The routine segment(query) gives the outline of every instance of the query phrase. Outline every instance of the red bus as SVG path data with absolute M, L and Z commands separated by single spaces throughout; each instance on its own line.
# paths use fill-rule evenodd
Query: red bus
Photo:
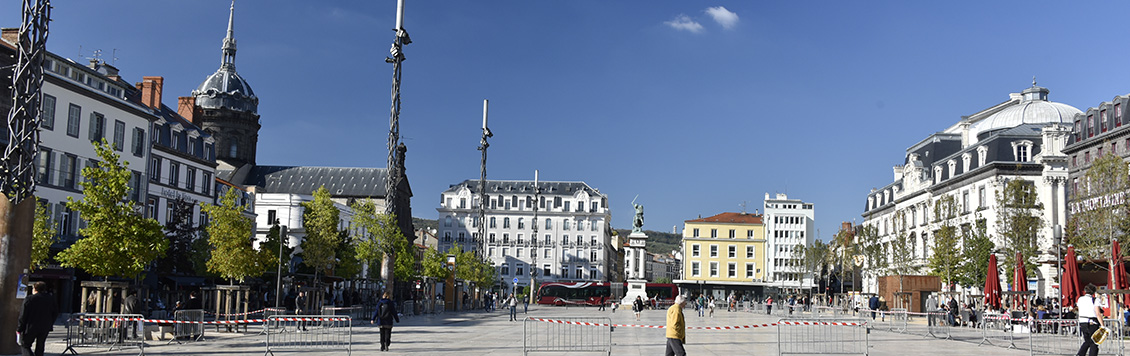
M 599 305 L 601 296 L 607 297 L 606 303 L 612 303 L 611 294 L 611 283 L 607 282 L 543 282 L 539 288 L 536 303 L 546 305 L 589 305 L 594 306 Z M 678 293 L 678 287 L 673 284 L 647 283 L 644 289 L 649 297 L 658 299 L 659 303 L 672 301 Z M 624 290 L 628 285 L 623 283 Z

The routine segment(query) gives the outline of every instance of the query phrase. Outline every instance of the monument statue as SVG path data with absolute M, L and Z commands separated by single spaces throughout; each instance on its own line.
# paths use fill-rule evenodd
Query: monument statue
M 632 233 L 642 232 L 642 228 L 644 221 L 644 210 L 642 205 L 635 203 L 636 199 L 634 197 L 632 204 L 635 210 L 635 215 L 633 221 L 633 228 Z M 638 198 L 638 195 L 635 197 Z

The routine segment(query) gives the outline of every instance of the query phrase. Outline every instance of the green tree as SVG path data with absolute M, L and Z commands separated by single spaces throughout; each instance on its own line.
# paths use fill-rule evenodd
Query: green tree
M 397 224 L 396 215 L 379 213 L 375 203 L 370 199 L 362 199 L 354 202 L 351 206 L 354 212 L 353 223 L 363 233 L 357 244 L 357 250 L 356 259 L 371 266 L 369 270 L 380 270 L 381 276 L 385 281 L 385 285 L 391 287 L 397 277 L 397 263 L 403 263 L 397 251 L 404 250 L 411 245 Z M 414 262 L 415 254 L 410 252 L 410 256 L 403 256 Z
M 337 262 L 334 271 L 334 276 L 350 279 L 354 278 L 359 275 L 362 269 L 362 265 L 356 257 L 357 252 L 356 250 L 357 244 L 354 238 L 349 235 L 348 231 L 340 231 L 339 234 L 338 244 L 335 250 L 335 256 L 337 256 Z
M 238 203 L 238 194 L 236 189 L 228 189 L 226 193 L 221 197 L 219 206 L 201 202 L 201 210 L 211 218 L 211 222 L 206 227 L 208 238 L 212 253 L 206 264 L 209 271 L 215 273 L 226 279 L 236 280 L 242 283 L 246 278 L 260 276 L 264 271 L 264 253 L 253 249 L 252 219 L 243 215 L 244 206 Z
M 405 239 L 399 239 L 395 244 L 395 260 L 394 275 L 397 280 L 402 280 L 406 281 L 415 279 L 421 276 L 422 271 L 418 269 L 417 247 Z
M 963 230 L 962 239 L 962 261 L 958 269 L 957 280 L 961 285 L 968 287 L 979 287 L 984 285 L 987 274 L 989 256 L 991 255 L 996 247 L 994 243 L 987 233 L 987 222 L 978 215 L 976 222 L 971 230 Z
M 861 268 L 862 273 L 871 277 L 877 277 L 883 273 L 889 265 L 889 263 L 886 245 L 880 239 L 878 235 L 878 229 L 873 225 L 864 224 L 860 228 L 856 235 L 855 240 L 860 252 L 864 257 L 864 262 Z
M 178 197 L 170 201 L 172 206 L 171 216 L 165 226 L 166 237 L 169 241 L 169 247 L 168 254 L 157 262 L 157 270 L 162 273 L 169 274 L 177 273 L 184 274 L 193 272 L 191 259 L 192 253 L 192 243 L 197 237 L 198 228 L 192 223 L 192 218 L 194 203 L 183 197 Z
M 1031 182 L 1020 179 L 1011 179 L 1005 185 L 996 195 L 998 209 L 997 214 L 997 231 L 1004 244 L 1002 248 L 1005 253 L 1002 263 L 1007 270 L 1014 270 L 1016 263 L 1014 255 L 1019 252 L 1023 256 L 1026 270 L 1029 275 L 1033 274 L 1036 266 L 1034 261 L 1038 251 L 1038 234 L 1044 223 L 1040 211 L 1042 206 L 1039 202 L 1036 189 Z M 1009 283 L 1015 283 L 1013 273 L 1007 273 Z
M 1113 238 L 1125 242 L 1125 231 L 1130 231 L 1130 200 L 1126 193 L 1130 188 L 1127 163 L 1119 156 L 1107 154 L 1094 161 L 1080 184 L 1075 194 L 1082 208 L 1072 212 L 1070 219 L 1075 228 L 1066 231 L 1069 242 L 1075 246 L 1076 253 L 1082 258 L 1090 260 L 1106 259 L 1110 252 L 1110 245 Z M 1122 250 L 1124 256 L 1129 253 L 1126 248 Z
M 303 263 L 313 269 L 316 281 L 319 273 L 326 273 L 328 269 L 332 269 L 336 261 L 335 256 L 335 248 L 337 247 L 339 235 L 338 231 L 339 217 L 340 212 L 331 199 L 326 187 L 322 186 L 313 193 L 314 200 L 301 203 L 303 209 L 303 226 L 306 232 L 306 236 L 301 244 L 303 259 Z
M 934 247 L 928 262 L 931 270 L 931 274 L 940 277 L 944 285 L 948 286 L 955 282 L 958 274 L 958 267 L 963 259 L 958 244 L 958 234 L 957 229 L 952 222 L 952 217 L 956 216 L 958 209 L 955 199 L 952 195 L 943 195 L 934 205 L 934 215 L 939 216 L 945 216 L 949 218 L 942 219 L 939 229 L 933 232 Z
M 423 271 L 423 276 L 440 280 L 444 280 L 450 277 L 450 271 L 447 266 L 447 258 L 446 254 L 440 252 L 434 248 L 430 248 L 425 251 L 422 261 Z
M 81 238 L 57 256 L 63 266 L 80 268 L 95 276 L 108 277 L 113 276 L 133 278 L 146 269 L 149 264 L 164 255 L 168 246 L 168 240 L 163 236 L 161 225 L 153 219 L 144 218 L 135 203 L 127 198 L 129 189 L 128 184 L 132 173 L 127 162 L 123 162 L 104 139 L 94 145 L 101 162 L 82 169 L 82 176 L 86 178 L 78 182 L 85 194 L 80 202 L 68 197 L 67 206 L 78 213 L 87 222 L 87 226 L 79 231 Z
M 35 211 L 35 219 L 33 229 L 32 250 L 29 269 L 33 271 L 40 267 L 49 258 L 50 248 L 56 239 L 57 231 L 51 223 L 51 219 L 46 207 L 43 202 L 37 200 Z
M 290 247 L 288 243 L 283 243 L 281 236 L 281 227 L 276 220 L 271 226 L 264 241 L 259 244 L 259 248 L 264 258 L 263 267 L 268 271 L 278 271 L 279 264 L 283 264 L 284 272 L 289 271 L 288 261 L 290 261 L 294 249 Z M 279 251 L 280 245 L 282 246 L 281 257 Z

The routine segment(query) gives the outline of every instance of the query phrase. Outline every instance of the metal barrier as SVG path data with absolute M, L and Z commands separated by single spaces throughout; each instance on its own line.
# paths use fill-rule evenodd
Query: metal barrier
M 1029 337 L 1028 347 L 1032 355 L 1045 354 L 1064 355 L 1073 354 L 1077 352 L 1081 344 L 1081 339 L 1079 336 L 1078 321 L 1073 319 L 1043 319 L 1041 320 L 1034 320 L 1033 334 Z
M 262 324 L 263 327 L 258 335 L 264 335 L 268 332 L 267 328 L 276 328 L 280 327 L 275 323 L 272 323 L 271 316 L 277 316 L 286 315 L 288 311 L 284 308 L 265 308 L 263 312 L 263 319 L 266 321 Z
M 173 322 L 174 336 L 168 343 L 176 342 L 181 343 L 195 341 L 203 341 L 205 328 L 204 319 L 204 310 L 196 309 L 190 310 L 179 310 L 175 312 Z
M 272 316 L 267 319 L 267 323 L 275 327 L 266 327 L 266 350 L 264 355 L 274 355 L 274 351 L 282 349 L 293 349 L 305 351 L 311 349 L 342 349 L 351 354 L 351 318 L 347 316 L 297 315 L 293 316 Z
M 841 318 L 837 319 L 821 318 L 810 318 L 808 319 L 782 319 L 777 322 L 778 346 L 778 355 L 795 354 L 855 354 L 868 355 L 869 330 L 866 319 L 854 318 Z
M 949 314 L 945 312 L 930 312 L 926 315 L 928 322 L 928 332 L 930 336 L 942 339 L 949 339 L 952 326 L 949 319 Z
M 603 352 L 611 356 L 611 334 L 613 330 L 610 318 L 567 318 L 547 319 L 526 317 L 523 324 L 523 354 L 527 355 L 531 352 Z
M 979 345 L 986 344 L 1010 348 L 1016 348 L 1013 329 L 1011 320 L 1008 316 L 998 313 L 987 312 L 983 314 L 983 318 L 980 322 L 982 333 L 982 340 Z
M 321 315 L 350 316 L 354 320 L 368 320 L 367 316 L 363 316 L 363 308 L 359 306 L 353 307 L 323 307 Z
M 69 352 L 78 355 L 76 347 L 107 347 L 108 351 L 121 350 L 127 347 L 137 347 L 140 355 L 144 355 L 144 349 L 146 345 L 144 339 L 144 320 L 141 314 L 74 314 L 67 325 L 66 348 L 62 354 Z
M 404 316 L 411 316 L 416 315 L 416 305 L 415 301 L 409 300 L 403 302 L 400 311 Z M 481 307 L 478 308 L 481 309 Z

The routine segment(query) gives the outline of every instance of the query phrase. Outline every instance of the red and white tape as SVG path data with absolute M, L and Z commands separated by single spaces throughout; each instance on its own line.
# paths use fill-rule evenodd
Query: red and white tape
M 251 319 L 224 321 L 192 321 L 172 320 L 133 318 L 120 318 L 116 317 L 106 318 L 85 318 L 78 318 L 84 321 L 142 321 L 146 323 L 169 324 L 194 324 L 217 325 L 245 324 L 260 323 L 268 322 L 268 319 Z M 283 321 L 347 321 L 351 319 L 347 318 L 337 317 L 325 318 L 277 318 L 272 320 Z
M 845 326 L 863 326 L 867 323 L 833 322 L 802 322 L 782 321 L 778 323 L 770 323 L 732 326 L 699 326 L 687 327 L 687 329 L 698 330 L 732 330 L 747 329 L 763 327 L 771 327 L 781 325 L 822 325 Z M 540 318 L 529 318 L 530 320 L 544 322 L 564 324 L 590 326 L 634 327 L 641 328 L 646 328 L 665 329 L 664 325 L 615 324 L 572 321 Z

